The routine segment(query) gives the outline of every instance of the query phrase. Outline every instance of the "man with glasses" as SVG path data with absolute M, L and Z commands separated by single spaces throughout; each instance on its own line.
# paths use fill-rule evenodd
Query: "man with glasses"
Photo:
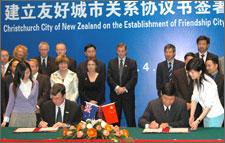
M 57 68 L 55 63 L 55 59 L 49 56 L 48 57 L 49 49 L 49 44 L 46 42 L 41 42 L 39 45 L 39 50 L 40 56 L 34 58 L 38 60 L 39 66 L 39 71 L 37 71 L 41 74 L 44 74 L 49 76 L 54 72 L 55 72 Z

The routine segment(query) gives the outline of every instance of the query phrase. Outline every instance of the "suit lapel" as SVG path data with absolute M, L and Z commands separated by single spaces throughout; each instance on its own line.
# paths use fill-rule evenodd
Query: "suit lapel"
M 127 56 L 124 63 L 124 66 L 123 71 L 122 78 L 123 76 L 127 71 L 129 63 L 129 59 L 128 61 Z
M 182 76 L 186 84 L 187 85 L 188 85 L 188 81 L 185 68 L 181 69 L 183 70 L 182 74 L 183 72 Z
M 119 78 L 119 65 L 118 58 L 116 58 L 115 63 L 116 74 L 118 75 Z
M 64 123 L 68 123 L 69 115 L 69 110 L 68 103 L 67 102 L 69 101 L 65 100 L 65 105 L 64 114 L 63 121 Z
M 49 111 L 49 116 L 50 124 L 51 122 L 53 126 L 54 125 L 56 121 L 55 119 L 56 115 L 55 117 L 56 113 L 54 112 L 56 112 L 55 107 L 55 105 L 52 101 L 51 103 L 51 107 L 50 110 L 52 111 Z

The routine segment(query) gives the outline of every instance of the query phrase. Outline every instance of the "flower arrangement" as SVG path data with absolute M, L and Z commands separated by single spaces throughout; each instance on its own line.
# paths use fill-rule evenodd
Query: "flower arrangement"
M 92 120 L 88 119 L 86 122 L 82 121 L 76 126 L 71 126 L 69 130 L 66 128 L 63 129 L 63 134 L 62 136 L 58 136 L 57 139 L 102 139 L 109 140 L 114 142 L 118 142 L 124 140 L 132 141 L 134 139 L 130 137 L 129 136 L 129 132 L 125 129 L 119 130 L 121 129 L 117 126 L 110 125 L 108 124 L 104 121 L 100 119 L 96 120 Z

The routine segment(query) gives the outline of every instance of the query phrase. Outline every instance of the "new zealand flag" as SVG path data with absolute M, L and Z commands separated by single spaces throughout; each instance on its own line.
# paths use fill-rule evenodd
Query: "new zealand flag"
M 88 119 L 95 119 L 96 111 L 97 113 L 98 106 L 89 102 L 86 102 L 86 104 L 83 115 L 83 120 L 86 121 Z

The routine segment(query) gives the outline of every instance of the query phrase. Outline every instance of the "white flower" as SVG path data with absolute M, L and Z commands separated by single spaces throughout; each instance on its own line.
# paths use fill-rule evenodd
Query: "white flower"
M 92 124 L 87 124 L 87 128 L 89 129 L 94 127 L 93 126 Z
M 91 119 L 87 119 L 86 122 L 89 121 L 91 121 Z
M 93 126 L 96 124 L 96 120 L 92 120 L 91 122 Z
M 105 128 L 105 125 L 108 124 L 104 121 L 102 121 L 101 124 L 102 128 Z

